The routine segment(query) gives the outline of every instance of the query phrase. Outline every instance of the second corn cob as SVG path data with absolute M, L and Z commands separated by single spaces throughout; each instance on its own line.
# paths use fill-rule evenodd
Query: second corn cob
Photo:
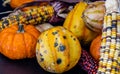
M 120 22 L 119 24 L 120 20 L 120 13 L 112 12 L 114 13 L 110 13 L 106 15 L 105 15 L 103 28 L 102 39 L 100 53 L 101 57 L 100 58 L 98 70 L 98 74 L 119 74 L 120 72 L 120 68 L 119 64 L 120 62 L 119 58 L 120 58 L 119 54 L 120 50 L 120 36 L 118 36 L 120 32 Z

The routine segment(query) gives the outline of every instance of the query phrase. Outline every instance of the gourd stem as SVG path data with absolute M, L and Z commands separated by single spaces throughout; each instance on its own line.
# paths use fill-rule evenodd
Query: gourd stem
M 18 27 L 18 31 L 16 32 L 20 33 L 24 33 L 24 28 L 23 24 L 19 24 Z

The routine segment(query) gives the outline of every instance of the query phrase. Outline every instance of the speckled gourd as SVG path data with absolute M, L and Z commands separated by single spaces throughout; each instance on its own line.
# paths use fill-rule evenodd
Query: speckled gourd
M 57 26 L 59 27 L 54 27 L 43 32 L 41 34 L 38 39 L 38 41 L 36 47 L 36 54 L 37 60 L 40 66 L 45 70 L 49 72 L 56 73 L 62 73 L 69 70 L 74 67 L 77 63 L 81 55 L 81 46 L 79 42 L 79 41 L 76 36 L 69 31 L 63 27 L 61 26 Z

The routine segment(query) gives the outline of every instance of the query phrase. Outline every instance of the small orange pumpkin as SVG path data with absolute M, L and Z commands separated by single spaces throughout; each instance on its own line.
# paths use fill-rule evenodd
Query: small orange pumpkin
M 19 25 L 13 25 L 10 27 L 6 28 L 1 31 L 0 36 L 0 52 L 7 57 L 11 59 L 19 59 L 30 58 L 35 57 L 35 49 L 37 41 L 37 39 L 40 34 L 40 33 L 34 26 L 30 25 L 23 25 L 25 26 L 21 25 L 17 26 Z
M 14 8 L 21 6 L 22 4 L 34 1 L 35 0 L 11 0 L 10 3 L 11 7 Z
M 100 55 L 100 51 L 101 39 L 101 35 L 100 35 L 96 37 L 92 42 L 90 46 L 90 52 L 92 56 L 95 60 L 99 61 Z

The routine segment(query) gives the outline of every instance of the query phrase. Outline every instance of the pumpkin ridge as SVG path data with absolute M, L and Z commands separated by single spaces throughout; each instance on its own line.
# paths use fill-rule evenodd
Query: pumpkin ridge
M 13 39 L 12 45 L 13 49 L 12 49 L 14 54 L 12 57 L 13 58 L 17 57 L 15 56 L 14 56 L 17 52 L 14 52 L 17 50 L 13 47 L 15 47 L 15 43 L 14 45 L 16 38 L 17 34 L 18 36 L 17 30 L 16 32 Z M 20 56 L 20 53 L 18 53 L 17 56 L 19 56 Z M 23 57 L 19 57 L 21 58 Z M 19 47 L 20 47 L 20 46 L 19 45 Z
M 10 28 L 7 28 L 7 29 L 12 29 L 17 31 L 18 30 L 18 25 L 16 25 L 14 24 L 14 26 L 9 26 Z M 6 29 L 6 28 L 5 29 Z
M 4 39 L 3 38 L 7 39 L 7 38 L 9 34 L 8 32 L 6 35 L 2 37 L 3 41 L 0 42 L 4 42 Z
M 33 35 L 33 32 L 38 33 L 39 31 L 38 30 L 33 28 L 34 27 L 30 25 L 28 26 L 27 26 L 24 28 L 25 32 L 29 33 L 30 35 L 34 36 L 35 39 L 38 39 L 37 35 L 36 37 L 34 33 Z
M 3 51 L 2 53 L 5 54 L 5 56 L 11 56 L 11 52 L 13 52 L 13 50 L 9 49 L 10 51 L 7 50 L 7 52 L 5 50 L 3 50 L 5 48 L 1 47 Z M 12 37 L 11 48 L 13 46 L 14 35 L 15 35 L 15 33 L 13 33 L 13 38 Z M 7 40 L 9 36 L 9 32 L 8 35 L 5 37 L 5 40 Z M 3 44 L 2 46 L 5 45 L 6 41 L 2 41 Z M 7 42 L 9 42 L 7 41 Z M 7 38 L 6 38 L 7 37 Z M 9 53 L 8 52 L 9 52 Z M 8 55 L 9 54 L 9 55 Z M 13 55 L 14 55 L 14 54 Z
M 14 38 L 16 34 L 17 33 L 12 34 L 14 35 L 12 39 L 11 47 L 12 46 L 13 47 Z M 14 52 L 13 49 L 12 51 Z
M 36 38 L 35 39 L 33 35 L 31 35 L 27 32 L 24 33 L 24 38 L 25 40 L 24 40 L 26 45 L 26 48 L 27 48 L 27 57 L 29 58 L 29 57 L 34 57 L 33 53 L 30 53 L 30 52 L 34 52 L 35 55 L 35 46 L 34 46 L 34 40 L 37 43 L 35 40 L 37 40 Z M 29 46 L 27 46 L 27 43 Z M 26 40 L 25 38 L 27 38 Z M 29 40 L 27 40 L 29 38 Z M 33 49 L 34 51 L 32 51 Z M 29 41 L 30 40 L 30 41 Z M 29 43 L 29 44 L 28 43 Z
M 32 33 L 28 32 L 25 33 L 27 33 L 33 37 L 33 38 L 37 39 Z
M 23 41 L 25 48 L 26 57 L 28 57 L 28 52 L 26 51 L 28 51 L 25 40 L 25 36 L 26 35 L 22 34 L 23 38 Z
M 4 46 L 6 41 L 5 42 L 4 38 L 7 39 L 9 37 L 9 33 L 6 34 L 6 35 L 1 38 L 2 39 L 4 39 L 0 42 L 2 42 L 1 48 L 2 52 L 1 53 L 5 52 L 4 54 L 7 54 L 3 49 L 4 49 L 3 44 Z
M 15 33 L 13 32 L 17 30 L 15 27 L 10 27 L 10 28 L 5 28 L 3 32 L 2 30 L 0 34 L 9 33 Z M 12 28 L 13 29 L 9 29 L 11 28 Z M 7 30 L 8 30 L 8 31 L 7 32 Z
M 29 31 L 33 29 L 34 28 L 30 25 L 26 26 L 26 24 L 24 27 L 25 31 Z
M 9 33 L 7 32 L 8 34 L 6 35 L 2 32 L 0 34 L 4 34 L 5 36 L 3 36 L 1 41 L 1 36 L 0 36 L 0 44 L 2 44 L 4 40 L 3 38 L 7 37 Z M 1 46 L 2 46 L 2 45 Z

